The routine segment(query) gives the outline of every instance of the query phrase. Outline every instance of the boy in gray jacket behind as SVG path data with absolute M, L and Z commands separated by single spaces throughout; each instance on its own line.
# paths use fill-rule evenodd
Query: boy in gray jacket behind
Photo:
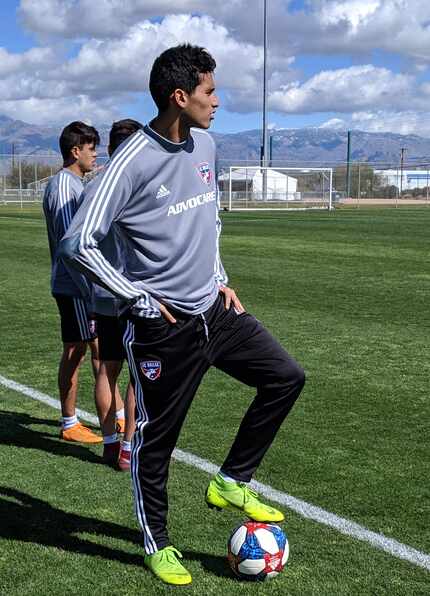
M 61 438 L 67 441 L 90 443 L 102 442 L 102 438 L 80 423 L 76 415 L 76 407 L 79 369 L 89 344 L 91 351 L 94 377 L 98 370 L 98 356 L 97 339 L 94 320 L 90 318 L 89 311 L 91 300 L 91 285 L 84 276 L 65 264 L 57 258 L 57 248 L 79 206 L 83 189 L 83 176 L 94 168 L 96 157 L 96 147 L 100 141 L 98 133 L 95 128 L 79 121 L 75 121 L 66 126 L 62 132 L 59 141 L 64 164 L 62 169 L 50 179 L 44 194 L 43 206 L 47 227 L 52 266 L 51 271 L 51 289 L 60 313 L 63 348 L 58 374 L 58 383 L 62 414 Z
M 96 383 L 96 391 L 97 399 L 105 404 L 104 410 L 99 413 L 104 445 L 103 456 L 104 463 L 122 471 L 130 471 L 131 441 L 135 428 L 135 401 L 134 392 L 131 382 L 128 383 L 126 397 L 123 404 L 121 398 L 117 381 L 121 371 L 126 355 L 122 340 L 123 332 L 119 316 L 124 302 L 97 284 L 93 284 L 93 310 L 96 316 L 99 348 L 100 366 Z M 113 123 L 109 136 L 108 153 L 110 157 L 123 142 L 138 130 L 143 128 L 143 124 L 131 119 L 124 119 Z M 123 270 L 123 265 L 121 238 L 112 229 L 102 242 L 102 252 L 116 269 Z M 121 443 L 117 433 L 124 433 Z M 118 412 L 118 404 L 124 409 Z

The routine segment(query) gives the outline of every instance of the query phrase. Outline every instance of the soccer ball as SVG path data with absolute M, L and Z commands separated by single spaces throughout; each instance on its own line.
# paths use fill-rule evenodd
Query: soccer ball
M 228 544 L 228 560 L 232 570 L 239 578 L 254 581 L 263 580 L 274 577 L 282 571 L 288 559 L 289 553 L 288 539 L 279 526 L 272 524 L 252 522 L 248 521 L 236 528 L 230 537 Z

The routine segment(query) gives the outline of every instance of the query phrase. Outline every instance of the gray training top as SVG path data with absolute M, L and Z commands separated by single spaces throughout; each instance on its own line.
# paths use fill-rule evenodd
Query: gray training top
M 103 287 L 96 283 L 92 284 L 92 312 L 101 315 L 118 317 L 127 305 L 124 299 L 119 298 Z M 120 272 L 124 272 L 124 264 L 126 257 L 124 255 L 123 244 L 119 233 L 113 225 L 105 238 L 101 241 L 99 246 L 101 251 L 104 256 L 115 269 Z
M 84 298 L 88 300 L 90 296 L 90 285 L 86 278 L 72 267 L 66 265 L 57 258 L 57 252 L 58 246 L 78 208 L 83 188 L 82 179 L 68 169 L 63 169 L 51 178 L 45 190 L 43 201 L 43 208 L 46 220 L 51 259 L 51 289 L 52 293 Z
M 198 129 L 192 129 L 188 138 L 182 143 L 172 143 L 147 126 L 122 143 L 113 155 L 104 173 L 85 191 L 81 206 L 70 226 L 60 248 L 60 257 L 85 272 L 94 280 L 119 297 L 134 303 L 133 310 L 135 315 L 153 318 L 160 316 L 159 301 L 186 313 L 199 314 L 208 309 L 216 299 L 220 286 L 228 282 L 220 261 L 218 243 L 221 226 L 218 214 L 218 199 L 215 175 L 215 146 L 210 134 Z M 124 251 L 123 273 L 111 265 L 103 252 L 102 241 L 112 227 L 120 235 Z
M 100 315 L 118 317 L 123 309 L 125 304 L 124 300 L 119 298 L 95 282 L 92 287 L 91 312 Z M 123 253 L 123 245 L 121 238 L 114 225 L 112 225 L 107 235 L 100 243 L 99 247 L 103 255 L 116 270 L 122 272 L 124 268 L 123 263 L 125 260 Z M 98 184 L 97 180 L 104 173 L 105 167 L 98 171 L 96 177 L 91 180 L 85 188 L 85 192 L 91 192 L 91 186 Z

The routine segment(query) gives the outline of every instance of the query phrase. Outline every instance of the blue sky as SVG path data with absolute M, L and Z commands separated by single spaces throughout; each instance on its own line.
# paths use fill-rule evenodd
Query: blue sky
M 168 46 L 187 41 L 208 47 L 218 62 L 216 76 L 222 108 L 218 111 L 213 131 L 232 132 L 261 127 L 262 78 L 263 0 L 238 0 L 228 3 L 223 0 L 146 0 L 97 0 L 7 0 L 0 3 L 0 114 L 38 124 L 60 124 L 74 117 L 108 125 L 112 119 L 129 116 L 145 121 L 155 113 L 147 90 L 147 76 L 154 57 Z M 407 9 L 395 0 L 269 0 L 268 21 L 269 43 L 269 123 L 276 128 L 315 126 L 409 133 L 430 136 L 429 106 L 430 102 L 430 4 L 425 0 L 407 0 Z
M 1 45 L 12 52 L 20 52 L 32 46 L 34 41 L 30 35 L 26 34 L 16 21 L 16 12 L 19 2 L 14 0 L 4 0 L 0 5 L 0 35 Z

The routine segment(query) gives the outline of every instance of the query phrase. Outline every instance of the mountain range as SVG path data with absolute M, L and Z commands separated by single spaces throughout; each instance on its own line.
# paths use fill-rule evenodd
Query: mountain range
M 331 165 L 346 161 L 347 147 L 347 132 L 326 128 L 310 127 L 298 129 L 280 129 L 269 131 L 272 138 L 272 153 L 273 163 L 279 165 Z M 401 149 L 404 148 L 405 163 L 430 163 L 430 140 L 416 135 L 403 135 L 392 133 L 376 133 L 352 131 L 351 157 L 352 161 L 365 161 L 395 165 L 399 164 Z M 0 115 L 0 154 L 17 154 L 37 156 L 58 154 L 58 139 L 60 127 L 46 127 L 8 118 Z M 250 130 L 231 134 L 212 133 L 218 147 L 218 155 L 223 165 L 232 164 L 257 164 L 260 157 L 261 130 Z M 110 126 L 101 126 L 99 130 L 102 141 L 99 153 L 105 153 Z

